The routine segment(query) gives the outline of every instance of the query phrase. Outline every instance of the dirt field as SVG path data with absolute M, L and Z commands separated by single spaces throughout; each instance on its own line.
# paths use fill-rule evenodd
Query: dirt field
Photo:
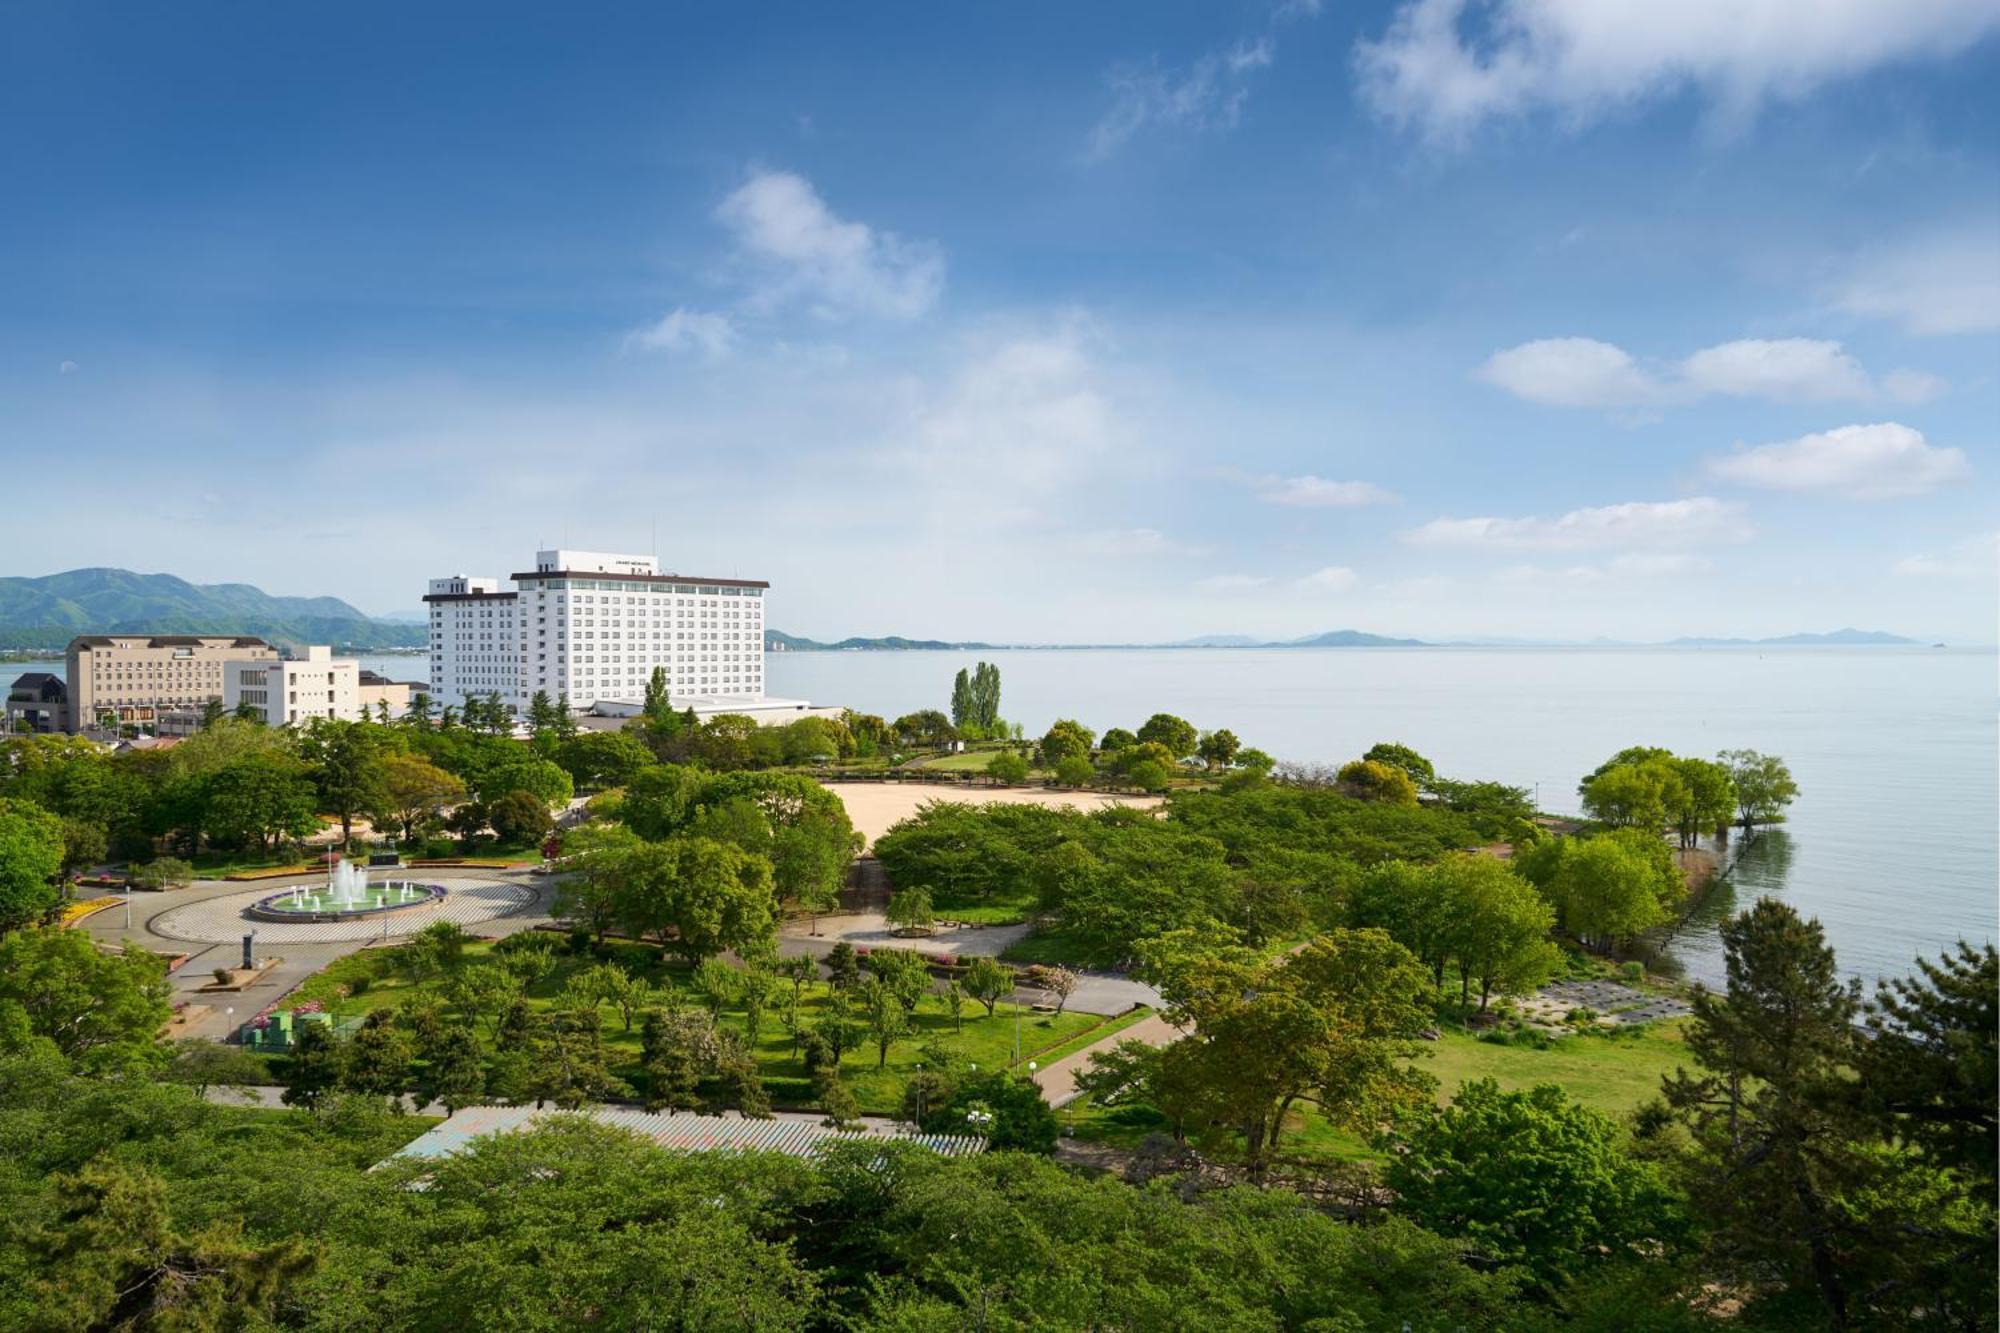
M 941 800 L 967 804 L 1009 803 L 1068 806 L 1087 812 L 1116 804 L 1148 809 L 1158 805 L 1161 798 L 1086 792 L 1063 792 L 1029 788 L 956 788 L 916 784 L 832 782 L 826 786 L 841 797 L 855 826 L 871 845 L 876 838 L 894 824 L 913 815 L 922 804 Z

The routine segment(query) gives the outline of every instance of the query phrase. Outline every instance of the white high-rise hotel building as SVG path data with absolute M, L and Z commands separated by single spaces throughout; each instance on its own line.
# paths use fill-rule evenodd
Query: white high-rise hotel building
M 556 702 L 566 693 L 573 708 L 640 699 L 656 665 L 665 669 L 675 707 L 725 700 L 755 701 L 763 698 L 763 598 L 768 582 L 659 573 L 656 558 L 568 550 L 538 551 L 534 571 L 512 574 L 513 591 L 502 591 L 498 578 L 457 575 L 428 581 L 431 696 L 441 704 L 461 704 L 467 695 L 493 693 L 521 712 L 539 690 Z

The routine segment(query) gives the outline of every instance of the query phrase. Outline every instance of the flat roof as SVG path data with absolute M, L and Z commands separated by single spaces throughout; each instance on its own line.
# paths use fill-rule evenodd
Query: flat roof
M 516 600 L 519 594 L 514 591 L 497 592 L 477 592 L 446 594 L 427 594 L 421 599 L 425 602 L 451 602 L 497 600 Z
M 531 1107 L 478 1106 L 466 1108 L 409 1142 L 396 1157 L 437 1158 L 464 1151 L 479 1136 L 525 1130 L 551 1115 L 582 1114 L 598 1123 L 638 1133 L 664 1149 L 679 1151 L 773 1151 L 801 1157 L 813 1157 L 832 1142 L 864 1140 L 898 1140 L 919 1144 L 945 1156 L 964 1157 L 984 1152 L 985 1140 L 969 1135 L 927 1134 L 902 1125 L 876 1120 L 846 1132 L 825 1127 L 817 1114 L 778 1113 L 769 1119 L 746 1119 L 733 1112 L 713 1116 L 688 1112 L 657 1113 L 602 1107 L 573 1112 Z
M 270 647 L 268 642 L 259 637 L 221 634 L 213 635 L 156 635 L 132 634 L 128 635 L 82 635 L 74 637 L 68 646 L 71 650 L 87 646 L 133 646 L 156 647 L 191 646 Z
M 560 578 L 580 578 L 635 582 L 703 584 L 752 588 L 767 588 L 771 586 L 768 581 L 724 578 L 678 574 L 637 574 L 618 571 L 536 571 L 511 574 L 511 578 L 518 583 Z

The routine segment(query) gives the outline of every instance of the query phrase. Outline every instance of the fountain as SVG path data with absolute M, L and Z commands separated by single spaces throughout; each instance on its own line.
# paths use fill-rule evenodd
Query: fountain
M 254 919 L 281 921 L 343 921 L 435 904 L 443 901 L 446 891 L 442 886 L 403 880 L 370 881 L 365 867 L 337 858 L 330 865 L 325 888 L 309 888 L 302 884 L 259 901 L 246 911 Z

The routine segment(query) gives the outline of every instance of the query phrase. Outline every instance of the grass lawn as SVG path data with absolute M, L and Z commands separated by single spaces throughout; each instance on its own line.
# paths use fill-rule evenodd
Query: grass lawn
M 873 1040 L 863 1036 L 861 1047 L 845 1051 L 841 1064 L 844 1077 L 864 1112 L 893 1113 L 899 1109 L 905 1082 L 923 1059 L 922 1047 L 933 1040 L 984 1070 L 1013 1065 L 1018 1031 L 1020 1059 L 1047 1062 L 1050 1048 L 1059 1050 L 1102 1021 L 1100 1016 L 1080 1013 L 1039 1014 L 1003 1003 L 990 1018 L 978 1003 L 968 1003 L 958 1026 L 935 997 L 922 1003 L 912 1018 L 913 1032 L 891 1046 L 886 1063 L 879 1066 Z M 351 1017 L 378 1008 L 396 1009 L 437 984 L 421 987 L 394 972 L 397 949 L 374 949 L 346 956 L 304 984 L 283 1002 L 286 1009 L 312 999 L 334 1009 L 334 987 L 365 981 L 363 992 L 338 1002 L 340 1016 Z M 754 1051 L 772 1100 L 780 1106 L 812 1105 L 808 1072 L 794 1056 L 791 1036 L 780 1019 L 781 1006 L 767 1006 Z M 704 1002 L 691 986 L 691 970 L 648 945 L 614 944 L 613 955 L 631 972 L 660 987 L 676 989 L 691 1008 Z M 607 1005 L 600 1010 L 612 1072 L 636 1084 L 640 1075 L 641 1025 L 636 1021 L 628 1033 L 617 1010 Z M 564 956 L 528 989 L 529 1000 L 538 1008 L 551 1008 L 572 974 L 596 963 L 597 958 Z M 827 985 L 813 982 L 800 1007 L 802 1021 L 808 1025 L 825 1015 L 829 1005 Z M 743 1032 L 746 1018 L 739 1006 L 722 1011 L 721 1025 Z M 467 948 L 467 963 L 483 960 L 491 953 L 491 942 L 479 941 Z M 483 1039 L 490 1031 L 483 1021 L 477 1025 Z
M 984 772 L 992 761 L 1005 751 L 994 749 L 970 751 L 942 756 L 925 762 L 922 768 L 945 771 Z
M 1649 1024 L 1627 1036 L 1580 1035 L 1556 1040 L 1548 1050 L 1485 1042 L 1464 1033 L 1448 1031 L 1432 1046 L 1433 1056 L 1419 1065 L 1439 1079 L 1442 1097 L 1449 1097 L 1462 1082 L 1492 1077 L 1507 1092 L 1543 1083 L 1558 1084 L 1577 1102 L 1619 1118 L 1659 1094 L 1662 1078 L 1690 1061 L 1681 1032 L 1685 1020 L 1668 1020 Z
M 1463 1083 L 1490 1076 L 1507 1092 L 1545 1083 L 1559 1084 L 1573 1100 L 1618 1119 L 1658 1094 L 1662 1078 L 1689 1059 L 1680 1032 L 1682 1021 L 1652 1023 L 1628 1036 L 1581 1035 L 1559 1039 L 1547 1050 L 1485 1042 L 1463 1032 L 1446 1031 L 1438 1043 L 1425 1043 L 1426 1053 L 1416 1064 L 1439 1080 L 1439 1101 L 1448 1101 Z M 1079 1138 L 1134 1148 L 1149 1134 L 1167 1132 L 1164 1118 L 1144 1103 L 1099 1106 L 1084 1098 L 1059 1113 Z M 1280 1145 L 1281 1154 L 1323 1157 L 1332 1161 L 1381 1162 L 1382 1154 L 1354 1132 L 1330 1125 L 1314 1108 L 1306 1107 L 1289 1115 Z

